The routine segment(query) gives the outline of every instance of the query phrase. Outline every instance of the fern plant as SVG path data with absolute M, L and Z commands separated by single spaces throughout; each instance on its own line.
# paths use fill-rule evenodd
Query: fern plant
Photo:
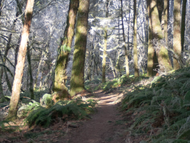
M 122 102 L 122 108 L 128 111 L 133 111 L 136 117 L 135 120 L 131 126 L 132 130 L 137 133 L 150 132 L 155 128 L 159 128 L 157 135 L 152 135 L 152 142 L 168 142 L 174 143 L 183 142 L 190 142 L 190 129 L 189 131 L 190 125 L 190 89 L 189 91 L 190 83 L 190 68 L 184 68 L 186 69 L 181 69 L 168 75 L 165 75 L 161 77 L 156 77 L 154 81 L 145 87 L 140 86 L 136 87 L 133 91 L 126 93 L 126 94 Z
M 47 127 L 52 123 L 58 118 L 60 118 L 63 120 L 67 120 L 68 118 L 77 119 L 87 118 L 89 112 L 91 112 L 96 104 L 96 102 L 91 100 L 86 102 L 85 102 L 80 99 L 74 99 L 76 100 L 66 101 L 60 101 L 58 102 L 54 105 L 49 108 L 44 108 L 46 107 L 39 106 L 29 114 L 25 121 L 29 126 L 36 125 L 40 125 L 46 127 Z

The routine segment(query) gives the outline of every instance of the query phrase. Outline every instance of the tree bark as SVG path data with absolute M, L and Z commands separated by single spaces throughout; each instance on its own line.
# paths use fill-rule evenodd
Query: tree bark
M 124 44 L 125 58 L 125 68 L 127 77 L 129 77 L 129 62 L 128 55 L 128 51 L 126 43 L 125 29 L 124 25 L 124 21 L 123 8 L 123 0 L 119 1 L 121 2 L 121 13 L 122 27 L 123 40 Z M 128 24 L 128 49 L 129 47 L 129 22 Z M 130 20 L 130 17 L 129 18 Z
M 21 41 L 19 49 L 17 64 L 15 74 L 13 83 L 12 92 L 10 103 L 10 106 L 7 118 L 9 119 L 13 119 L 17 117 L 18 101 L 19 103 L 20 94 L 21 84 L 23 73 L 24 66 L 26 53 L 27 51 L 27 42 L 28 40 L 30 27 L 32 19 L 33 8 L 34 4 L 34 0 L 28 0 L 27 3 L 25 11 L 25 19 L 23 28 L 22 32 Z
M 107 31 L 107 26 L 104 31 L 104 44 L 103 53 L 102 68 L 102 83 L 106 82 L 106 64 L 107 50 L 107 40 L 108 36 Z M 106 3 L 106 14 L 105 16 L 107 19 L 108 15 L 108 6 L 109 0 L 107 0 Z
M 135 69 L 134 75 L 135 77 L 139 77 L 138 61 L 138 56 L 137 41 L 137 20 L 136 5 L 136 0 L 134 0 L 134 17 L 133 21 L 134 25 L 133 30 L 134 30 L 134 34 L 133 37 L 134 35 L 133 41 L 134 45 L 133 43 L 133 47 L 134 61 L 134 71 Z
M 72 71 L 71 76 L 71 87 L 70 92 L 71 96 L 74 96 L 76 94 L 85 90 L 84 85 L 84 70 L 86 47 L 87 39 L 88 21 L 89 2 L 89 0 L 79 0 L 78 18 L 77 20 L 76 31 L 75 44 L 74 55 Z
M 67 88 L 65 84 L 65 83 L 67 79 L 66 70 L 69 57 L 70 49 L 71 51 L 71 46 L 74 34 L 74 30 L 76 21 L 76 17 L 79 6 L 79 0 L 71 0 L 70 2 L 68 18 L 67 19 L 67 26 L 65 30 L 64 37 L 61 41 L 61 45 L 58 49 L 58 56 L 55 71 L 54 81 L 53 90 L 55 92 L 62 92 L 61 96 L 60 97 L 56 97 L 56 99 L 60 99 L 69 98 L 69 96 L 70 96 Z
M 107 36 L 108 38 L 107 34 L 107 30 L 105 30 L 104 33 L 104 43 L 103 54 L 102 67 L 102 83 L 106 82 L 106 63 L 107 51 L 106 53 L 107 49 Z
M 156 75 L 156 71 L 154 70 L 157 66 L 158 64 L 157 60 L 156 51 L 154 50 L 152 41 L 153 39 L 153 26 L 152 11 L 152 6 L 151 4 L 152 0 L 147 0 L 147 4 L 149 19 L 149 29 L 148 44 L 148 52 L 147 67 L 147 76 L 151 77 L 152 76 Z
M 164 44 L 162 43 L 164 39 L 164 36 L 162 32 L 161 24 L 161 20 L 159 15 L 159 11 L 157 5 L 159 4 L 155 1 L 157 0 L 149 0 L 148 3 L 149 10 L 150 28 L 149 46 L 148 57 L 148 74 L 149 76 L 153 76 L 155 75 L 153 71 L 154 66 L 157 65 L 152 61 L 154 61 L 153 59 L 157 60 L 154 58 L 155 52 L 153 47 L 157 48 L 156 49 L 156 55 L 158 59 L 159 67 L 159 71 L 162 72 L 167 72 L 173 69 L 172 68 L 169 58 L 167 49 L 166 49 Z M 152 42 L 156 40 L 157 43 L 154 43 Z
M 184 39 L 185 33 L 185 24 L 186 26 L 185 22 L 186 8 L 186 6 L 187 0 L 183 0 L 182 7 L 182 12 L 181 16 L 182 14 L 181 19 L 181 41 L 182 53 L 184 49 L 184 41 L 185 37 Z
M 31 99 L 34 99 L 34 94 L 33 85 L 33 81 L 32 68 L 31 62 L 30 49 L 28 45 L 27 48 L 27 54 L 28 66 L 28 70 L 30 78 L 30 84 L 29 82 L 30 87 L 29 88 L 30 92 L 31 96 L 30 94 Z
M 174 3 L 174 30 L 173 49 L 174 53 L 173 60 L 174 69 L 176 70 L 180 68 L 180 63 L 179 63 L 181 60 L 181 54 L 182 50 L 181 37 L 182 39 L 181 34 L 181 29 L 180 24 L 181 26 L 181 21 L 180 6 L 181 0 L 175 0 Z

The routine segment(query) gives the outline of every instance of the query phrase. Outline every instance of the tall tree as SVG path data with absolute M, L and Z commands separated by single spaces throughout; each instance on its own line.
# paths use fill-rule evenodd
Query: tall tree
M 107 45 L 108 33 L 107 29 L 108 31 L 108 27 L 105 27 L 104 32 L 104 44 L 103 53 L 102 68 L 102 83 L 106 82 L 106 64 L 107 50 Z M 105 17 L 108 18 L 108 14 L 109 14 L 108 10 L 108 6 L 109 0 L 106 0 L 106 4 L 105 9 L 106 9 L 106 13 Z
M 181 44 L 181 31 L 180 26 L 181 22 L 179 21 L 181 21 L 180 6 L 181 0 L 175 0 L 174 3 L 174 33 L 173 46 L 174 56 L 173 61 L 174 69 L 176 69 L 176 70 L 180 68 L 179 59 L 180 61 L 181 55 L 181 49 L 182 51 Z
M 174 9 L 174 0 L 168 0 L 168 18 L 167 22 L 168 20 L 167 29 L 167 44 L 168 48 L 169 56 L 172 66 L 173 66 L 173 57 L 172 55 L 173 51 L 172 53 L 173 47 L 173 33 L 174 27 L 173 29 L 174 23 L 173 25 L 174 19 L 174 11 L 173 13 Z
M 152 76 L 156 75 L 156 72 L 154 70 L 156 67 L 158 62 L 157 60 L 156 51 L 154 50 L 152 41 L 153 39 L 153 26 L 152 11 L 152 0 L 147 0 L 148 15 L 149 17 L 149 29 L 148 44 L 148 52 L 147 67 L 147 74 L 149 77 Z
M 12 118 L 12 119 L 16 118 L 17 114 L 18 104 L 20 96 L 21 83 L 22 79 L 24 66 L 26 53 L 27 51 L 27 42 L 28 40 L 30 27 L 32 19 L 33 8 L 34 4 L 34 0 L 28 0 L 26 5 L 25 14 L 25 19 L 23 28 L 21 37 L 21 41 L 20 43 L 18 57 L 14 79 L 13 83 L 12 92 L 10 103 L 10 106 L 7 118 Z
M 186 9 L 187 0 L 182 0 L 182 8 L 181 21 L 181 42 L 182 52 L 184 49 L 184 41 L 185 37 L 184 39 L 185 33 L 185 23 L 186 25 L 185 21 Z
M 74 30 L 76 21 L 76 17 L 79 6 L 79 0 L 70 0 L 69 13 L 67 19 L 67 25 L 64 33 L 64 37 L 62 38 L 60 47 L 58 49 L 58 56 L 55 70 L 53 90 L 55 92 L 60 92 L 59 97 L 55 97 L 59 99 L 68 98 L 69 96 L 68 90 L 65 84 L 65 82 L 67 78 L 66 71 L 69 55 L 71 48 L 71 46 L 74 34 Z M 56 96 L 58 95 L 56 94 L 55 94 Z
M 72 71 L 71 76 L 71 80 L 70 87 L 71 85 L 70 92 L 71 96 L 73 96 L 76 94 L 85 90 L 84 85 L 84 68 L 85 60 L 86 46 L 87 40 L 88 24 L 88 20 L 89 4 L 89 0 L 79 0 L 78 16 L 77 20 L 76 31 L 75 43 L 74 54 Z
M 34 95 L 33 84 L 33 79 L 32 70 L 31 57 L 30 48 L 31 47 L 27 46 L 27 55 L 28 67 L 28 71 L 30 78 L 30 84 L 29 82 L 30 86 L 29 88 L 30 92 L 31 96 L 30 94 L 31 99 L 34 99 Z
M 161 9 L 163 9 L 164 8 L 160 8 L 163 3 L 162 2 L 164 1 L 149 0 L 148 3 L 149 8 L 150 27 L 151 37 L 149 37 L 150 42 L 149 44 L 155 47 L 156 51 L 156 55 L 158 59 L 159 66 L 159 70 L 162 72 L 167 72 L 173 69 L 172 68 L 169 58 L 168 53 L 168 52 L 163 42 L 164 38 L 164 34 L 163 34 L 161 25 L 162 17 L 162 13 Z M 149 51 L 148 55 L 150 59 L 148 59 L 148 72 L 149 76 L 153 76 L 155 74 L 150 74 L 153 67 L 155 65 L 153 61 L 154 57 L 153 59 L 153 55 L 155 55 L 154 51 L 155 50 L 150 48 Z M 151 59 L 152 59 L 152 62 L 150 64 L 149 61 Z M 155 41 L 156 39 L 156 43 Z M 152 58 L 150 58 L 151 56 Z
M 125 29 L 124 24 L 124 17 L 123 4 L 123 0 L 119 1 L 121 2 L 121 14 L 122 28 L 122 33 L 124 45 L 125 57 L 125 68 L 127 77 L 129 77 L 129 62 L 128 55 L 128 51 L 126 43 Z M 130 22 L 128 22 L 128 49 L 129 47 L 129 32 L 130 24 L 129 26 Z M 130 5 L 129 7 L 129 12 L 130 10 Z M 129 15 L 129 20 L 130 18 L 130 13 Z
M 134 29 L 134 36 L 133 41 L 134 39 L 133 44 L 134 42 L 133 47 L 134 61 L 134 69 L 135 71 L 134 76 L 137 77 L 139 76 L 138 61 L 138 56 L 137 41 L 137 19 L 136 4 L 136 0 L 134 0 L 134 10 L 133 8 L 134 12 L 134 21 L 133 19 L 134 26 L 133 31 Z

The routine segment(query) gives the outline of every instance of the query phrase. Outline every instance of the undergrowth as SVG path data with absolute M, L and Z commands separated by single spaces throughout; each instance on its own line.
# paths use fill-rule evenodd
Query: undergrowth
M 49 126 L 53 123 L 60 119 L 64 121 L 66 121 L 69 119 L 80 119 L 87 118 L 89 113 L 91 113 L 96 103 L 94 100 L 83 101 L 83 100 L 78 98 L 78 99 L 67 101 L 60 101 L 55 104 L 56 105 L 51 106 L 48 108 L 41 105 L 40 104 L 40 103 L 35 101 L 31 102 L 25 106 L 21 109 L 19 110 L 22 110 L 22 116 L 27 116 L 25 120 L 25 121 L 30 127 L 34 125 L 39 125 L 44 127 L 48 127 Z
M 142 85 L 134 87 L 134 90 L 126 93 L 122 102 L 122 107 L 127 113 L 132 112 L 135 119 L 131 126 L 129 130 L 136 134 L 140 135 L 144 134 L 149 136 L 147 142 L 162 143 L 186 143 L 190 142 L 190 68 L 186 68 L 175 71 L 177 72 L 168 75 L 164 75 L 160 77 L 156 77 L 150 85 L 144 86 Z
M 141 81 L 143 79 L 148 78 L 144 76 L 137 77 L 137 78 L 132 75 L 131 75 L 128 77 L 125 75 L 122 76 L 114 79 L 101 84 L 99 86 L 98 85 L 96 90 L 99 88 L 105 91 L 111 90 L 115 88 L 121 87 L 127 84 L 133 83 L 139 81 Z

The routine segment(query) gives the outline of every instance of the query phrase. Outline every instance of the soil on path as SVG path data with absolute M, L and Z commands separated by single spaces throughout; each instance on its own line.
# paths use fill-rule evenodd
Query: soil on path
M 94 94 L 93 100 L 94 99 L 98 102 L 97 111 L 92 116 L 91 114 L 91 119 L 84 121 L 77 122 L 78 128 L 68 128 L 67 132 L 64 137 L 63 137 L 59 139 L 59 143 L 110 143 L 124 143 L 126 135 L 125 137 L 124 127 L 122 119 L 122 116 L 118 109 L 119 105 L 118 105 L 122 96 L 122 92 L 121 94 L 117 93 L 105 94 L 101 92 L 103 91 L 99 91 Z

